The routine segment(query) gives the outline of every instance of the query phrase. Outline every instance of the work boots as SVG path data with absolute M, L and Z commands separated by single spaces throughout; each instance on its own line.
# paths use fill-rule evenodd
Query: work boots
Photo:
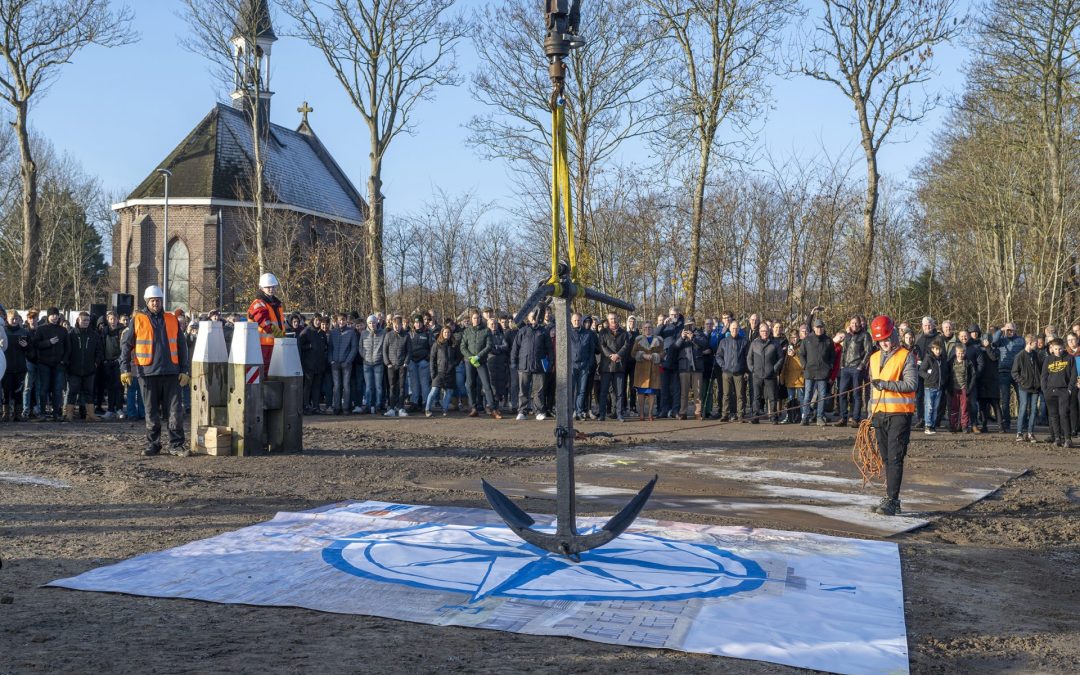
M 64 419 L 70 422 L 78 421 L 76 406 L 73 404 L 68 404 L 64 406 Z
M 885 495 L 877 505 L 871 508 L 871 511 L 878 514 L 888 516 L 894 516 L 901 513 L 901 503 L 899 499 L 891 499 Z
M 99 418 L 96 414 L 93 405 L 86 405 L 85 408 L 85 422 L 98 422 Z

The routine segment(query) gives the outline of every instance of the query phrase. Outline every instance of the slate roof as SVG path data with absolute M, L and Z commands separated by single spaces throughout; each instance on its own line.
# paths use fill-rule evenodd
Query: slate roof
M 253 147 L 251 128 L 243 111 L 219 103 L 128 197 L 128 200 L 164 198 L 164 177 L 156 172 L 157 168 L 167 168 L 173 172 L 170 182 L 170 198 L 209 198 L 252 201 Z M 266 201 L 316 212 L 360 223 L 366 219 L 367 204 L 307 124 L 303 122 L 297 131 L 272 123 L 262 147 L 265 158 L 265 188 L 268 192 Z
M 250 0 L 241 7 L 235 24 L 246 32 L 252 21 L 254 21 L 255 37 L 276 41 L 277 37 L 272 28 L 269 10 L 266 0 Z M 234 38 L 239 36 L 233 34 Z

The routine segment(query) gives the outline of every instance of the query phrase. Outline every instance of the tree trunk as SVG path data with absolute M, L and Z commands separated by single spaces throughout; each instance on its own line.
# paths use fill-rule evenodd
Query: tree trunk
M 689 269 L 689 283 L 686 313 L 687 318 L 695 316 L 700 258 L 700 246 L 704 196 L 713 140 L 711 136 L 707 139 L 701 139 L 699 165 L 696 177 L 692 199 L 691 230 L 691 257 Z
M 386 311 L 385 274 L 383 256 L 383 196 L 381 192 L 381 156 L 377 139 L 372 138 L 372 147 L 370 173 L 368 184 L 369 215 L 367 223 L 367 254 L 369 270 L 370 297 L 373 311 Z
M 859 266 L 857 281 L 857 290 L 861 295 L 862 302 L 868 306 L 870 299 L 870 274 L 874 257 L 874 249 L 876 233 L 876 212 L 879 194 L 877 163 L 876 151 L 870 145 L 866 137 L 863 143 L 866 155 L 867 171 L 867 183 L 865 199 L 863 210 L 864 242 L 864 255 Z
M 16 117 L 14 125 L 20 149 L 20 172 L 22 189 L 23 243 L 22 268 L 20 278 L 20 306 L 27 308 L 38 303 L 40 287 L 38 276 L 38 258 L 40 231 L 40 221 L 37 205 L 37 182 L 38 170 L 32 155 L 27 126 L 28 103 L 22 102 L 16 106 Z

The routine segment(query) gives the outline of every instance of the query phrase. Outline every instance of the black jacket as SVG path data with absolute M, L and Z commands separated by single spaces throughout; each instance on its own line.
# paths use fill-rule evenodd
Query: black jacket
M 763 340 L 759 337 L 752 341 L 748 351 L 747 364 L 750 374 L 757 379 L 774 379 L 778 377 L 783 367 L 784 352 L 778 341 L 772 338 Z
M 414 330 L 410 332 L 410 359 L 414 362 L 427 361 L 430 357 L 431 348 L 435 338 L 430 331 L 426 329 L 418 331 Z
M 437 339 L 433 342 L 429 356 L 429 363 L 432 382 L 432 387 L 449 390 L 456 390 L 456 367 L 458 360 L 459 351 L 452 340 L 442 342 Z
M 872 340 L 867 330 L 861 330 L 856 333 L 847 333 L 842 344 L 841 359 L 840 367 L 864 369 L 867 367 L 873 346 Z
M 1076 358 L 1064 352 L 1061 357 L 1048 356 L 1042 366 L 1041 373 L 1041 385 L 1043 393 L 1056 389 L 1063 389 L 1073 393 L 1077 387 Z
M 1016 355 L 1011 372 L 1012 377 L 1021 390 L 1028 392 L 1038 392 L 1041 386 L 1040 382 L 1042 367 L 1041 359 L 1037 350 L 1030 351 L 1026 350 Z
M 601 358 L 599 368 L 600 373 L 625 373 L 629 359 L 631 345 L 627 331 L 620 327 L 614 333 L 605 327 L 599 337 Z M 613 361 L 609 358 L 614 354 L 619 354 L 620 361 Z
M 104 353 L 103 342 L 100 335 L 97 331 L 90 328 L 83 329 L 75 327 L 67 335 L 68 344 L 67 371 L 70 375 L 88 376 L 96 373 L 97 368 L 104 359 Z
M 34 333 L 33 342 L 36 355 L 35 363 L 42 365 L 53 367 L 66 363 L 68 356 L 67 352 L 69 345 L 67 338 L 67 331 L 58 324 L 46 323 L 38 325 Z
M 983 399 L 1000 399 L 1000 383 L 997 365 L 999 356 L 997 348 L 991 347 L 983 347 L 979 345 L 980 355 L 976 386 L 978 398 Z
M 738 335 L 730 335 L 720 340 L 714 360 L 724 373 L 739 375 L 747 373 L 747 356 L 749 348 L 749 341 L 746 337 Z
M 8 345 L 5 354 L 7 365 L 7 372 L 14 374 L 27 373 L 27 353 L 31 348 L 31 338 L 25 327 L 20 325 L 18 329 L 7 328 Z
M 399 367 L 407 365 L 410 353 L 410 337 L 409 332 L 404 329 L 400 332 L 393 329 L 388 329 L 385 333 L 382 346 L 382 360 L 385 366 L 390 367 Z
M 675 321 L 666 325 L 658 326 L 655 332 L 656 336 L 662 339 L 664 350 L 660 365 L 664 369 L 673 371 L 678 369 L 678 350 L 675 345 L 676 341 L 680 338 L 684 324 L 684 320 L 680 318 Z
M 553 349 L 548 327 L 539 325 L 533 326 L 527 325 L 520 328 L 512 346 L 510 362 L 511 366 L 520 372 L 531 373 L 542 373 L 546 371 L 544 363 L 553 366 L 551 359 Z
M 971 361 L 965 358 L 964 362 L 964 367 L 966 375 L 966 388 L 970 395 L 975 395 L 977 387 L 977 370 L 975 364 Z M 946 366 L 948 373 L 948 390 L 958 390 L 957 383 L 957 379 L 955 375 L 955 369 L 957 361 L 955 358 L 950 358 Z
M 819 336 L 811 332 L 801 343 L 799 355 L 804 367 L 804 378 L 814 380 L 828 380 L 835 357 L 835 349 L 831 337 L 826 334 Z
M 594 330 L 583 327 L 575 331 L 571 330 L 573 368 L 588 370 L 595 366 L 597 353 L 599 349 L 599 336 Z
M 942 360 L 935 356 L 932 352 L 923 357 L 919 370 L 920 376 L 926 389 L 943 389 L 947 383 L 946 375 L 943 373 Z
M 326 372 L 329 362 L 329 347 L 326 333 L 309 325 L 301 331 L 297 341 L 303 373 L 312 375 Z

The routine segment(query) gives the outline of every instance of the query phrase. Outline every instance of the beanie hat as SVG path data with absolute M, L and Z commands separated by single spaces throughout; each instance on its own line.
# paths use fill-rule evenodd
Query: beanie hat
M 58 308 L 54 307 L 50 307 L 47 311 L 47 315 L 50 316 L 54 315 L 58 315 L 60 314 L 60 310 Z

